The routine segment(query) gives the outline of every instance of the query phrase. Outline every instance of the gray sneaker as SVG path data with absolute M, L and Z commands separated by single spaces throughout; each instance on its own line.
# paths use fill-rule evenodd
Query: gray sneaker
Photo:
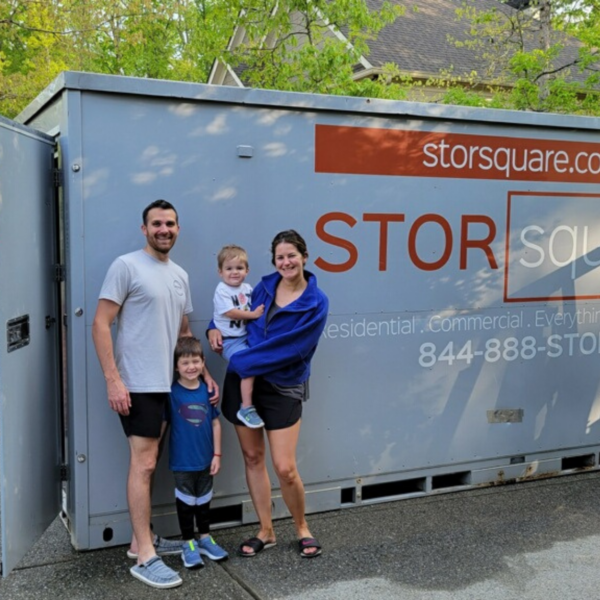
M 129 570 L 132 576 L 152 587 L 160 589 L 165 589 L 177 587 L 182 584 L 182 580 L 176 572 L 164 564 L 160 557 L 154 556 L 145 563 L 140 565 L 136 565 Z
M 154 543 L 154 545 L 157 555 L 163 556 L 166 555 L 175 555 L 180 554 L 181 550 L 181 540 L 172 540 L 156 536 Z
M 168 555 L 176 555 L 181 553 L 181 540 L 171 540 L 155 535 L 153 544 L 157 555 L 163 556 Z M 131 559 L 138 559 L 138 554 L 128 549 L 127 552 L 127 557 Z

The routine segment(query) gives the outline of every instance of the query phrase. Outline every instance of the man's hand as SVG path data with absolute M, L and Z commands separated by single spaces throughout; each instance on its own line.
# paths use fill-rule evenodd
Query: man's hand
M 107 382 L 108 401 L 111 409 L 124 416 L 129 415 L 129 411 L 131 407 L 131 401 L 129 392 L 121 380 L 120 379 Z
M 212 405 L 217 405 L 220 399 L 219 394 L 220 390 L 218 385 L 211 376 L 205 367 L 203 375 L 203 378 L 207 386 L 209 394 L 209 400 Z

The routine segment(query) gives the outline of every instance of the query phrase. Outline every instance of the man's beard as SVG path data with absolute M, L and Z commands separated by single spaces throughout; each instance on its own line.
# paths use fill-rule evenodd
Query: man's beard
M 168 254 L 172 248 L 174 244 L 174 241 L 172 237 L 168 238 L 161 238 L 170 241 L 171 242 L 169 246 L 168 247 L 160 246 L 155 242 L 155 239 L 151 239 L 149 240 L 149 244 L 156 252 L 164 254 Z

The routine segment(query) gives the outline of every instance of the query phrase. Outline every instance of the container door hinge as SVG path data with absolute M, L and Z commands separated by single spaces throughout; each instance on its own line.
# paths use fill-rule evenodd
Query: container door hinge
M 61 482 L 65 482 L 70 480 L 70 470 L 68 465 L 63 463 L 60 467 L 60 480 Z
M 63 170 L 59 168 L 55 168 L 52 170 L 54 186 L 57 188 L 62 187 L 63 187 L 64 179 Z
M 60 264 L 55 264 L 54 267 L 54 281 L 57 282 L 64 282 L 65 280 L 66 274 L 66 270 L 64 265 Z

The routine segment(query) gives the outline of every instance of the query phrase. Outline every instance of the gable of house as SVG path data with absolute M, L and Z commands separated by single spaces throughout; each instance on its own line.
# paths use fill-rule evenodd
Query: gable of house
M 468 24 L 458 19 L 456 10 L 464 6 L 464 0 L 391 0 L 392 3 L 406 7 L 405 13 L 393 23 L 383 28 L 376 39 L 369 42 L 370 50 L 354 67 L 355 79 L 377 76 L 386 64 L 395 63 L 402 75 L 425 82 L 433 78 L 468 78 L 475 71 L 479 79 L 493 84 L 499 73 L 490 71 L 489 62 L 482 57 L 481 52 L 467 46 L 457 46 L 454 41 L 464 42 L 469 39 Z M 234 68 L 221 63 L 215 63 L 208 83 L 243 86 L 243 66 Z M 558 32 L 554 32 L 555 37 L 559 36 L 564 49 L 555 62 L 555 68 L 572 63 L 577 58 L 580 45 L 579 41 Z M 498 10 L 515 13 L 530 3 L 526 0 L 514 0 L 507 5 L 496 0 L 476 0 L 476 7 L 481 10 Z M 536 32 L 529 32 L 525 39 L 526 51 L 535 48 L 538 42 Z M 231 49 L 245 40 L 245 32 L 238 29 L 232 40 Z M 366 0 L 370 10 L 378 10 L 382 4 L 382 0 Z M 586 77 L 573 68 L 568 76 L 573 79 L 583 81 Z M 331 29 L 330 36 L 336 35 Z

